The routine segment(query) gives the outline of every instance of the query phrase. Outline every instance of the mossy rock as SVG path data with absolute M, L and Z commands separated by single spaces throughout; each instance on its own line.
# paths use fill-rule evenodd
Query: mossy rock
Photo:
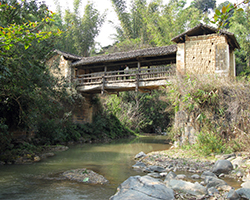
M 82 169 L 69 170 L 63 173 L 63 176 L 69 179 L 70 180 L 91 184 L 103 184 L 108 183 L 108 180 L 106 178 L 99 174 L 91 170 L 87 170 L 86 168 L 82 168 Z

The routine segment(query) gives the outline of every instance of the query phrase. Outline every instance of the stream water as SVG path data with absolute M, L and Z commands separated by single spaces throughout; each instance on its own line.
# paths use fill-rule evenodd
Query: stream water
M 10 165 L 0 166 L 0 199 L 17 200 L 28 200 L 41 199 L 51 200 L 55 199 L 66 200 L 88 199 L 89 200 L 96 199 L 103 200 L 107 199 L 115 193 L 118 186 L 129 177 L 135 175 L 140 175 L 139 171 L 135 171 L 130 167 L 136 162 L 132 159 L 136 154 L 143 150 L 146 153 L 153 151 L 168 149 L 170 147 L 166 142 L 166 136 L 155 136 L 153 137 L 147 137 L 132 139 L 121 140 L 108 144 L 88 144 L 72 146 L 68 151 L 56 153 L 56 156 L 34 164 L 26 165 Z M 102 175 L 109 180 L 109 184 L 103 185 L 88 185 L 86 184 L 63 180 L 48 180 L 36 178 L 51 174 L 58 173 L 68 170 L 79 168 L 87 168 L 93 170 Z

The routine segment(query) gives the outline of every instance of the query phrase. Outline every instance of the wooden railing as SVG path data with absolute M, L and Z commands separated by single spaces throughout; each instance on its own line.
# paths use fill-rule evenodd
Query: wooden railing
M 127 70 L 111 71 L 94 73 L 88 74 L 80 75 L 75 78 L 75 80 L 78 86 L 91 85 L 101 84 L 105 83 L 126 82 L 144 81 L 149 80 L 147 81 L 154 80 L 160 80 L 172 75 L 170 67 L 159 67 L 155 68 L 151 68 L 131 69 Z

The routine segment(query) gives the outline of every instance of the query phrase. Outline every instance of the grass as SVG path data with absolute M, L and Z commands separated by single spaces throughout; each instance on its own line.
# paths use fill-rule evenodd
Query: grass
M 204 76 L 200 77 L 194 76 L 187 76 L 182 79 L 178 78 L 167 88 L 169 94 L 169 98 L 175 107 L 175 112 L 184 111 L 188 120 L 187 123 L 189 123 L 196 129 L 196 144 L 184 146 L 186 150 L 194 149 L 199 151 L 199 153 L 207 156 L 212 153 L 230 153 L 236 151 L 250 150 L 250 103 L 250 84 L 248 80 L 243 78 L 235 80 L 227 78 L 212 76 Z M 172 132 L 173 139 L 178 141 L 183 129 L 176 127 Z

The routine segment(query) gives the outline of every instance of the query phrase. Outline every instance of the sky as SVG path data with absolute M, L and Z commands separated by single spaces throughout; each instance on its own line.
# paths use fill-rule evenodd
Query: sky
M 90 2 L 93 2 L 97 10 L 99 10 L 101 14 L 102 13 L 106 12 L 107 13 L 105 22 L 102 26 L 100 32 L 100 34 L 96 37 L 96 41 L 98 44 L 99 42 L 102 47 L 106 46 L 111 45 L 115 42 L 112 38 L 112 34 L 115 34 L 115 30 L 111 24 L 109 22 L 110 20 L 114 22 L 116 25 L 119 24 L 118 19 L 114 10 L 113 11 L 111 0 L 93 0 Z M 72 9 L 73 5 L 73 0 L 57 0 L 59 1 L 62 8 L 62 11 L 68 8 Z M 56 12 L 56 9 L 53 0 L 44 0 L 45 2 L 53 12 Z M 82 9 L 83 11 L 86 4 L 87 4 L 88 0 L 82 0 Z M 217 0 L 217 5 L 227 0 Z M 240 0 L 228 0 L 233 3 L 236 3 Z M 168 2 L 168 0 L 163 0 L 164 4 Z M 188 0 L 188 6 L 192 0 Z M 130 0 L 125 1 L 130 2 Z

